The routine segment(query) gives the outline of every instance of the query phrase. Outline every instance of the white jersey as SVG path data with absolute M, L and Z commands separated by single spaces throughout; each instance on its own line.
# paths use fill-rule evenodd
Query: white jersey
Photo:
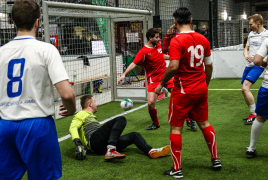
M 257 33 L 252 31 L 250 32 L 248 37 L 246 46 L 249 46 L 249 50 L 248 55 L 252 56 L 253 60 L 254 58 L 254 57 L 257 52 L 260 48 L 262 44 L 263 41 L 267 38 L 268 38 L 268 30 L 264 29 L 264 31 L 260 33 Z M 254 66 L 254 62 L 250 62 L 252 63 L 247 62 L 247 67 L 251 67 Z
M 32 118 L 45 117 L 54 114 L 54 104 L 53 85 L 61 81 L 69 79 L 65 69 L 60 55 L 57 49 L 51 44 L 39 41 L 31 36 L 18 36 L 0 48 L 0 90 L 0 116 L 6 120 L 20 120 L 28 118 Z
M 257 54 L 263 57 L 263 58 L 267 56 L 268 54 L 268 39 L 266 39 L 262 44 L 260 48 L 256 54 Z M 268 89 L 268 68 L 267 66 L 264 72 L 264 78 L 262 84 L 263 87 Z

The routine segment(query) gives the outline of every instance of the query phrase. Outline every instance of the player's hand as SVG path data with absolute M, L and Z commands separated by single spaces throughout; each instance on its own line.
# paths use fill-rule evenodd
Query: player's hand
M 119 84 L 125 79 L 125 75 L 124 74 L 119 78 L 118 83 Z
M 250 63 L 254 61 L 253 60 L 252 56 L 248 56 L 250 55 L 246 56 L 245 55 L 245 59 Z
M 60 105 L 60 109 L 61 113 L 60 111 L 59 115 L 64 116 L 69 116 L 73 114 L 70 114 L 64 106 L 65 105 Z
M 86 156 L 87 149 L 83 146 L 81 141 L 79 140 L 81 139 L 75 139 L 74 141 L 76 145 L 76 151 L 75 149 L 76 158 L 79 160 L 83 160 L 87 157 Z
M 155 89 L 155 92 L 158 96 L 160 93 L 160 92 L 163 87 L 160 83 Z

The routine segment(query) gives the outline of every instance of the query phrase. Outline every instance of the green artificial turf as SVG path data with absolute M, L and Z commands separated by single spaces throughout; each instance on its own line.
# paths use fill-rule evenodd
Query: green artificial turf
M 214 171 L 211 167 L 210 154 L 200 129 L 193 133 L 185 124 L 182 134 L 182 167 L 185 179 L 235 179 L 239 180 L 244 179 L 267 179 L 268 155 L 267 124 L 265 124 L 257 145 L 258 156 L 253 159 L 247 159 L 245 155 L 246 149 L 250 141 L 250 137 L 251 125 L 244 125 L 242 119 L 250 114 L 249 109 L 246 105 L 241 90 L 221 91 L 209 90 L 209 121 L 213 127 L 216 133 L 218 152 L 219 157 L 222 161 L 223 167 L 220 171 Z M 174 179 L 170 177 L 163 176 L 163 171 L 169 169 L 173 166 L 171 155 L 157 159 L 151 159 L 141 151 L 134 145 L 129 146 L 122 153 L 127 154 L 125 159 L 106 162 L 103 155 L 99 155 L 89 152 L 85 160 L 81 161 L 75 159 L 75 144 L 69 139 L 60 142 L 63 170 L 63 180 L 114 179 L 147 179 Z M 135 131 L 141 133 L 147 142 L 153 147 L 158 148 L 169 144 L 169 137 L 170 127 L 168 123 L 168 110 L 169 98 L 157 102 L 156 107 L 158 111 L 158 116 L 161 126 L 159 130 L 147 131 L 144 129 L 152 123 L 148 111 L 146 107 L 125 115 L 128 121 L 124 134 Z M 120 102 L 113 102 L 99 106 L 96 115 L 100 121 L 124 112 L 120 107 Z M 208 89 L 241 89 L 240 79 L 217 79 L 212 81 Z M 59 138 L 69 134 L 68 130 L 72 117 L 66 117 L 56 121 Z M 262 80 L 258 80 L 252 88 L 257 90 L 260 86 Z M 258 91 L 254 89 L 252 92 L 256 100 Z M 145 103 L 134 103 L 134 108 L 144 104 Z M 27 179 L 25 175 L 23 179 Z

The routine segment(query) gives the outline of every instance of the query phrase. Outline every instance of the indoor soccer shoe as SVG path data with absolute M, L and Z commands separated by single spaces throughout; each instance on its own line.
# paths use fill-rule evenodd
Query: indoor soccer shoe
M 253 117 L 249 119 L 244 122 L 245 125 L 251 125 L 256 118 L 256 116 L 254 114 Z
M 256 150 L 251 150 L 253 151 L 247 151 L 246 153 L 246 157 L 249 158 L 253 158 L 257 155 Z
M 181 168 L 176 171 L 175 171 L 173 167 L 169 170 L 164 171 L 164 174 L 168 176 L 173 176 L 175 178 L 183 178 L 183 173 Z
M 170 149 L 170 145 L 160 148 L 156 149 L 151 149 L 149 153 L 149 156 L 153 159 L 155 159 L 159 157 L 165 156 L 169 154 L 171 150 Z
M 116 159 L 123 159 L 127 156 L 126 155 L 118 153 L 115 149 L 110 149 L 106 152 L 105 156 L 105 160 Z
M 245 121 L 250 119 L 254 117 L 255 117 L 257 116 L 251 113 L 248 117 L 242 119 Z
M 146 128 L 146 130 L 154 130 L 160 128 L 160 125 L 155 125 L 153 122 L 153 124 Z
M 212 161 L 212 167 L 215 168 L 221 168 L 222 166 L 221 162 L 218 158 L 214 158 Z
M 192 131 L 196 131 L 197 130 L 197 126 L 195 124 L 193 120 L 189 120 L 191 121 L 187 121 L 187 126 L 191 128 Z

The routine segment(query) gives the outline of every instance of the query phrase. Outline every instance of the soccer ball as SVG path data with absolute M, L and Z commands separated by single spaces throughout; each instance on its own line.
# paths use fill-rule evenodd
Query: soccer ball
M 133 106 L 133 102 L 129 99 L 125 99 L 121 101 L 121 105 L 120 103 L 122 109 L 126 111 L 131 109 Z

